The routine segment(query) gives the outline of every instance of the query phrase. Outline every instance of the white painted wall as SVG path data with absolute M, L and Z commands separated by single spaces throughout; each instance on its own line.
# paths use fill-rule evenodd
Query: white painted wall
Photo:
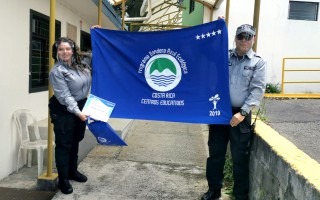
M 268 83 L 281 83 L 282 65 L 282 58 L 287 57 L 320 57 L 320 41 L 319 37 L 320 33 L 320 13 L 318 13 L 318 21 L 288 20 L 289 1 L 269 0 L 261 0 L 260 13 L 259 34 L 258 38 L 257 53 L 261 55 L 268 63 L 268 68 L 267 77 Z M 240 25 L 246 23 L 253 24 L 253 17 L 255 0 L 230 0 L 229 23 L 228 29 L 229 31 L 229 47 L 234 48 L 234 37 L 236 28 Z M 290 93 L 305 93 L 309 92 L 316 93 L 320 93 L 320 88 L 319 84 L 296 84 L 292 85 L 285 85 L 285 92 Z M 320 72 L 313 72 L 311 73 L 298 73 L 294 75 L 288 75 L 286 80 L 291 79 L 293 76 L 295 80 L 315 80 L 320 81 Z M 320 68 L 320 59 L 317 60 L 299 61 L 301 63 L 300 68 L 306 68 L 308 69 L 317 67 L 318 71 Z M 223 15 L 225 16 L 226 4 L 226 0 L 224 0 L 219 9 L 214 10 L 213 16 L 213 20 L 217 19 L 218 16 Z M 210 18 L 210 13 L 208 8 L 205 8 L 205 13 L 204 22 L 208 22 Z M 299 1 L 314 2 L 320 2 L 319 0 L 301 0 Z
M 1 65 L 0 67 L 2 74 L 0 85 L 1 98 L 0 107 L 1 112 L 0 117 L 1 126 L 0 127 L 0 180 L 15 171 L 19 141 L 13 125 L 12 114 L 15 110 L 24 108 L 32 110 L 39 120 L 47 118 L 48 114 L 48 91 L 29 94 L 29 51 L 30 9 L 34 10 L 43 14 L 49 16 L 50 12 L 50 1 L 38 0 L 11 0 L 1 3 L 0 11 L 0 23 L 2 27 L 0 40 L 1 46 Z M 88 33 L 90 28 L 97 20 L 91 18 L 87 18 L 81 15 L 74 10 L 72 11 L 58 2 L 56 4 L 56 17 L 61 23 L 61 36 L 66 36 L 66 24 L 67 22 L 76 26 L 78 31 L 77 39 L 78 46 L 80 43 L 80 19 L 83 23 L 81 28 Z M 92 1 L 80 0 L 87 3 L 86 8 L 89 11 L 98 9 Z M 105 28 L 116 29 L 115 26 L 110 26 L 111 22 L 106 23 L 107 18 L 103 18 L 104 23 Z

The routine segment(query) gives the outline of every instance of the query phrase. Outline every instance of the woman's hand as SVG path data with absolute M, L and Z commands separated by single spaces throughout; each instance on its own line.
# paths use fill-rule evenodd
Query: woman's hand
M 93 25 L 92 27 L 91 25 L 91 29 L 98 28 L 102 28 L 102 26 L 98 25 Z
M 82 112 L 81 111 L 78 115 L 78 116 L 82 121 L 86 121 L 88 119 L 86 118 L 90 116 Z

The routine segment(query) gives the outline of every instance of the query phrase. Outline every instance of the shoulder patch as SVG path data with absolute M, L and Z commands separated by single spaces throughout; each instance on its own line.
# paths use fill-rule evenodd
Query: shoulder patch
M 259 58 L 263 58 L 261 56 L 255 53 L 254 56 Z

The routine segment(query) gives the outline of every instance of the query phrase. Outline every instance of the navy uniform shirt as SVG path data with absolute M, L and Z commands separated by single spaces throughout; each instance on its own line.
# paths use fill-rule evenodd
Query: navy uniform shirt
M 78 106 L 77 101 L 81 100 L 86 98 L 89 93 L 91 86 L 91 79 L 92 79 L 90 70 L 87 68 L 79 68 L 71 67 L 66 64 L 62 63 L 56 63 L 53 68 L 50 72 L 49 77 L 50 82 L 53 88 L 55 96 L 60 103 L 61 104 L 66 106 L 68 111 L 77 115 L 77 114 L 81 112 Z
M 254 107 L 259 105 L 262 98 L 264 94 L 266 86 L 266 62 L 258 55 L 251 49 L 243 56 L 238 56 L 236 50 L 229 50 L 229 79 L 230 91 L 231 103 L 233 107 L 244 109 L 248 114 Z

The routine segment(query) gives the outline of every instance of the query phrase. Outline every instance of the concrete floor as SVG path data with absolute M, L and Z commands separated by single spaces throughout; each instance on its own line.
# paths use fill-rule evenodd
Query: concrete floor
M 126 200 L 148 200 L 146 199 L 189 200 L 200 199 L 201 195 L 207 191 L 207 184 L 205 176 L 205 169 L 207 154 L 207 133 L 206 126 L 195 124 L 135 120 L 129 130 L 126 137 L 127 147 L 95 146 L 79 165 L 79 170 L 87 175 L 89 180 L 85 183 L 78 183 L 71 180 L 74 190 L 73 194 L 65 195 L 59 191 L 51 193 L 46 193 L 34 199 L 41 200 L 49 199 L 58 200 L 117 200 L 121 199 Z M 3 190 L 3 194 L 21 194 L 20 197 L 7 197 L 7 200 L 19 199 L 26 200 L 27 196 L 31 198 L 36 187 L 37 171 L 36 165 L 29 168 L 24 168 L 20 170 L 18 174 L 14 173 L 4 180 L 0 181 L 0 187 L 9 188 L 23 188 L 30 191 L 29 195 L 23 190 L 17 190 L 12 193 L 12 189 Z M 228 195 L 223 194 L 222 200 L 229 200 Z

